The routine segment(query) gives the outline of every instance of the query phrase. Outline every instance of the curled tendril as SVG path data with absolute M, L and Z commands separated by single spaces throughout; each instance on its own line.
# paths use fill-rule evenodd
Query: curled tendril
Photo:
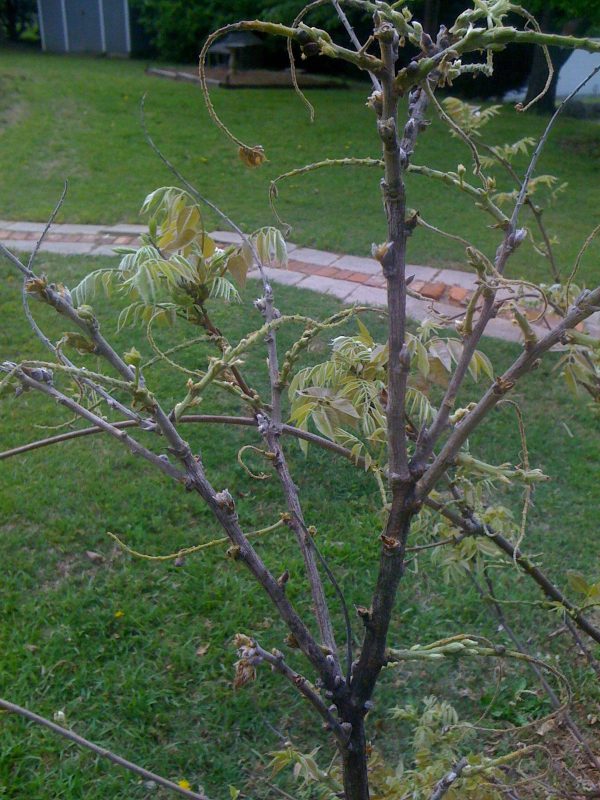
M 570 287 L 578 271 L 582 259 L 585 253 L 600 232 L 600 224 L 598 224 L 587 237 L 579 251 L 575 260 L 573 268 L 568 278 L 566 285 L 566 290 L 565 295 L 568 301 Z
M 191 554 L 219 545 L 231 543 L 227 537 L 223 537 L 201 544 L 181 549 L 173 553 L 162 555 L 151 555 L 140 552 L 130 547 L 114 533 L 107 531 L 107 535 L 117 543 L 123 550 L 131 555 L 145 560 L 156 561 L 165 561 L 179 559 Z M 262 535 L 273 531 L 281 527 L 285 524 L 284 515 L 282 515 L 280 520 L 268 527 L 258 530 L 249 532 L 244 535 L 247 537 L 253 537 Z
M 251 153 L 258 162 L 261 155 L 264 162 L 264 150 L 260 145 L 250 146 L 246 144 L 234 135 L 217 114 L 211 99 L 206 76 L 206 57 L 209 49 L 215 41 L 231 31 L 244 30 L 252 27 L 247 23 L 233 23 L 224 26 L 210 34 L 203 46 L 199 58 L 199 77 L 206 108 L 210 117 L 215 124 L 239 149 L 240 157 L 247 163 L 244 156 L 249 158 Z M 257 162 L 251 166 L 257 166 Z
M 537 719 L 511 729 L 513 731 L 521 731 L 534 726 L 538 726 L 554 718 L 559 718 L 569 706 L 572 694 L 568 680 L 562 672 L 551 664 L 534 656 L 497 645 L 484 637 L 473 635 L 460 634 L 423 646 L 414 647 L 409 650 L 389 649 L 387 670 L 406 660 L 429 661 L 435 662 L 450 657 L 486 657 L 521 661 L 547 671 L 552 674 L 561 687 L 562 701 L 554 710 L 541 719 Z M 497 733 L 505 733 L 507 729 L 495 728 L 480 728 L 480 730 Z M 463 724 L 459 723 L 455 727 L 461 728 Z
M 290 67 L 291 80 L 295 91 L 307 109 L 309 114 L 310 122 L 314 122 L 315 116 L 315 108 L 302 90 L 299 84 L 293 50 L 293 44 L 291 39 L 287 39 L 287 50 Z M 329 4 L 329 0 L 315 0 L 303 8 L 296 17 L 292 23 L 292 28 L 298 27 L 307 14 L 314 9 L 325 4 Z
M 511 406 L 514 410 L 516 415 L 521 445 L 521 456 L 523 469 L 527 471 L 530 469 L 529 454 L 523 415 L 518 403 L 510 399 L 506 399 L 500 404 L 506 404 Z M 533 491 L 533 484 L 526 484 L 524 492 L 524 501 L 521 516 L 521 523 L 518 537 L 513 555 L 513 563 L 517 566 L 516 554 L 520 549 L 525 536 L 528 512 L 531 505 L 531 499 Z
M 275 201 L 278 196 L 278 188 L 277 184 L 281 181 L 324 168 L 329 167 L 363 166 L 372 167 L 382 167 L 384 163 L 381 159 L 377 159 L 368 157 L 363 158 L 345 157 L 347 158 L 326 159 L 291 170 L 278 176 L 270 182 L 269 193 L 269 201 L 271 209 L 279 225 L 283 226 L 286 237 L 293 228 L 282 219 L 276 207 Z
M 472 138 L 456 121 L 452 119 L 439 102 L 427 81 L 426 80 L 424 87 L 428 97 L 435 107 L 437 112 L 440 117 L 456 134 L 460 138 L 465 142 L 471 151 L 473 157 L 475 168 L 474 172 L 480 179 L 485 187 L 487 184 L 487 178 L 482 172 L 482 167 L 478 150 L 476 145 Z
M 541 46 L 546 62 L 548 69 L 548 76 L 545 84 L 541 91 L 527 104 L 517 103 L 515 107 L 518 112 L 525 112 L 541 99 L 545 95 L 549 89 L 554 75 L 554 70 L 548 46 L 543 44 Z M 520 5 L 511 5 L 510 10 L 527 20 L 532 26 L 537 33 L 542 33 L 539 23 L 533 15 Z
M 172 360 L 169 355 L 174 352 L 185 349 L 197 343 L 209 341 L 209 336 L 203 335 L 186 341 L 166 351 L 162 351 L 157 345 L 152 332 L 152 325 L 157 315 L 153 315 L 148 322 L 146 330 L 146 336 L 149 343 L 156 356 L 156 357 L 148 361 L 144 364 L 144 368 L 152 365 L 158 361 L 162 361 L 170 365 L 170 366 L 186 375 L 198 378 L 202 373 L 197 370 L 191 370 Z
M 258 453 L 266 459 L 272 459 L 272 454 L 267 451 L 252 445 L 246 445 L 241 447 L 237 454 L 237 461 L 244 470 L 251 478 L 262 481 L 270 479 L 272 476 L 263 472 L 257 473 L 253 472 L 244 461 L 242 455 L 249 450 Z

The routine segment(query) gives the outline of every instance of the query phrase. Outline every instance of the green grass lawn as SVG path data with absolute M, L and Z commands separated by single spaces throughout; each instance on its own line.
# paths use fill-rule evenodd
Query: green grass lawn
M 216 800 L 227 797 L 227 784 L 238 786 L 254 799 L 271 797 L 266 753 L 280 746 L 280 734 L 309 750 L 323 739 L 299 697 L 268 670 L 260 670 L 258 682 L 236 692 L 231 687 L 235 654 L 231 641 L 237 630 L 258 636 L 265 647 L 281 647 L 285 631 L 265 598 L 239 564 L 225 558 L 224 546 L 188 558 L 183 567 L 124 556 L 105 532 L 117 532 L 131 547 L 152 554 L 168 553 L 222 535 L 202 504 L 106 438 L 95 437 L 32 452 L 0 463 L 0 694 L 50 717 L 61 709 L 74 730 L 168 777 L 203 785 Z M 560 381 L 549 383 L 556 358 L 552 355 L 515 392 L 526 419 L 531 462 L 553 477 L 536 492 L 525 549 L 536 555 L 559 585 L 566 586 L 565 568 L 575 567 L 596 578 L 597 479 L 600 462 L 600 428 L 582 403 L 572 399 Z M 293 472 L 304 498 L 307 522 L 317 525 L 319 546 L 335 571 L 350 606 L 367 604 L 375 576 L 380 526 L 377 489 L 369 476 L 312 448 L 306 461 L 292 441 L 287 445 Z M 45 800 L 137 800 L 168 797 L 139 784 L 135 778 L 17 719 L 0 716 L 0 798 Z M 461 631 L 478 631 L 497 637 L 496 624 L 469 586 L 445 586 L 435 562 L 423 557 L 416 574 L 410 569 L 400 591 L 391 643 L 426 642 Z M 499 677 L 484 665 L 459 664 L 429 670 L 411 669 L 383 678 L 371 726 L 375 745 L 397 754 L 405 746 L 401 731 L 386 716 L 386 707 L 443 691 L 474 720 L 482 713 L 482 685 Z M 234 459 L 241 444 L 257 442 L 251 430 L 189 426 L 184 432 L 202 455 L 213 485 L 231 489 L 243 524 L 249 530 L 272 523 L 284 507 L 277 481 L 252 482 Z M 545 637 L 561 623 L 557 617 L 530 606 L 506 612 L 537 653 L 555 658 L 573 681 L 576 699 L 597 703 L 598 693 L 584 664 L 572 660 L 570 641 Z M 64 410 L 31 393 L 0 403 L 0 450 L 52 434 L 48 427 L 68 422 Z M 0 360 L 44 356 L 25 323 L 20 306 L 20 281 L 5 261 L 0 268 Z M 288 533 L 277 531 L 256 545 L 274 573 L 290 570 L 289 596 L 302 610 L 308 607 L 301 563 Z M 519 458 L 513 414 L 509 409 L 493 414 L 472 444 L 472 450 L 496 462 Z M 277 287 L 279 308 L 318 316 L 340 307 L 333 299 L 287 287 Z M 244 298 L 244 314 L 224 306 L 214 312 L 217 323 L 235 339 L 261 320 L 250 304 L 257 287 L 250 283 Z M 108 259 L 63 259 L 41 256 L 38 268 L 71 285 L 87 270 L 108 264 Z M 146 376 L 167 408 L 182 393 L 185 377 L 159 367 Z M 528 673 L 508 671 L 497 704 L 500 717 L 512 714 L 521 674 L 533 692 L 536 683 Z M 515 570 L 508 570 L 500 582 L 504 596 L 537 601 L 538 591 Z M 110 322 L 103 329 L 122 352 L 134 344 L 146 355 L 150 350 L 138 331 L 127 330 L 115 335 Z M 486 339 L 483 348 L 501 371 L 516 355 L 518 347 Z M 239 411 L 233 399 L 214 396 L 199 410 L 220 413 Z M 257 386 L 264 386 L 264 353 L 257 351 L 246 366 Z M 47 309 L 35 306 L 35 315 L 54 337 L 63 330 Z M 519 513 L 519 492 L 500 498 Z M 328 345 L 324 339 L 309 357 L 321 360 Z M 85 556 L 88 549 L 101 554 L 105 562 L 96 565 Z M 294 340 L 297 329 L 282 332 L 282 347 Z M 382 320 L 373 315 L 368 325 L 382 335 Z M 189 352 L 183 362 L 197 365 L 201 352 Z M 337 629 L 343 642 L 339 608 L 333 599 Z M 97 309 L 105 319 L 109 301 L 98 300 Z M 327 745 L 321 753 L 324 766 L 332 754 Z M 303 670 L 302 661 L 289 652 L 290 662 Z M 104 69 L 114 69 L 110 62 L 96 62 Z M 165 344 L 171 334 L 163 332 L 159 341 Z
M 60 194 L 65 177 L 70 181 L 69 195 L 59 218 L 64 222 L 139 222 L 138 210 L 145 195 L 158 186 L 172 183 L 173 178 L 146 145 L 139 122 L 140 97 L 147 92 L 147 124 L 158 144 L 190 180 L 248 230 L 274 222 L 267 197 L 269 181 L 285 171 L 325 158 L 380 155 L 373 114 L 364 107 L 369 88 L 340 91 L 309 91 L 316 110 L 316 122 L 312 125 L 300 100 L 289 90 L 214 90 L 214 107 L 236 134 L 251 145 L 262 143 L 270 161 L 255 172 L 242 166 L 233 147 L 208 119 L 198 86 L 146 77 L 143 62 L 52 56 L 6 50 L 0 56 L 0 218 L 45 220 Z M 325 249 L 367 255 L 372 244 L 385 238 L 377 170 L 349 168 L 322 171 L 282 184 L 278 209 L 293 228 L 291 240 Z M 598 219 L 600 127 L 596 123 L 564 119 L 559 122 L 538 168 L 569 183 L 569 190 L 547 214 L 548 229 L 561 240 L 557 252 L 560 267 L 568 272 L 584 239 Z M 499 240 L 483 212 L 473 211 L 464 196 L 417 176 L 408 177 L 409 203 L 430 223 L 471 240 L 492 256 Z M 459 162 L 469 163 L 469 151 L 434 119 L 431 129 L 420 139 L 414 161 L 443 169 L 455 169 Z M 508 106 L 484 131 L 491 144 L 500 144 L 526 136 L 538 137 L 547 121 L 532 114 L 520 115 Z M 419 230 L 410 241 L 410 257 L 415 263 L 464 266 L 461 246 Z M 527 245 L 511 262 L 512 275 L 550 281 L 545 261 Z M 594 281 L 595 254 L 591 250 L 581 266 L 582 280 Z

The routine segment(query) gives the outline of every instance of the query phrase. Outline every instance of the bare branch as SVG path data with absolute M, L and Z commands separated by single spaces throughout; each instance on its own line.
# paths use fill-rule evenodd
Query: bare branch
M 377 580 L 370 609 L 363 617 L 365 633 L 361 654 L 353 673 L 352 692 L 356 706 L 363 709 L 369 701 L 385 659 L 386 640 L 397 590 L 404 571 L 405 548 L 415 507 L 413 501 L 414 480 L 408 465 L 405 402 L 410 359 L 406 342 L 406 244 L 412 228 L 405 218 L 406 212 L 405 189 L 403 178 L 419 132 L 424 126 L 424 115 L 427 104 L 427 94 L 422 87 L 414 87 L 409 96 L 409 116 L 400 141 L 397 132 L 397 96 L 394 81 L 399 36 L 391 25 L 378 18 L 374 37 L 378 38 L 384 69 L 381 74 L 382 96 L 373 106 L 378 114 L 378 130 L 382 144 L 385 167 L 385 176 L 382 186 L 388 226 L 388 240 L 382 248 L 381 261 L 387 282 L 389 355 L 387 388 L 388 476 L 392 493 L 392 501 L 384 532 Z
M 463 382 L 477 345 L 494 313 L 495 290 L 484 290 L 484 300 L 482 309 L 477 322 L 470 333 L 466 336 L 462 353 L 448 386 L 437 415 L 429 431 L 423 435 L 421 447 L 414 461 L 419 469 L 424 468 L 424 463 L 431 453 L 435 443 L 446 426 L 458 392 Z M 522 237 L 517 229 L 518 216 L 526 200 L 530 181 L 554 123 L 562 111 L 565 105 L 600 69 L 600 65 L 592 71 L 560 105 L 548 123 L 532 155 L 509 221 L 506 227 L 504 238 L 497 252 L 494 266 L 499 276 L 503 273 L 509 258 L 521 241 Z
M 460 777 L 464 769 L 468 766 L 468 762 L 466 758 L 463 758 L 458 761 L 448 773 L 437 783 L 435 788 L 430 797 L 430 800 L 439 800 L 450 790 L 452 786 Z
M 187 789 L 140 766 L 119 756 L 114 753 L 55 723 L 20 706 L 0 698 L 0 707 L 6 711 L 23 717 L 28 720 L 44 727 L 76 744 L 93 752 L 97 755 L 108 760 L 145 779 L 150 780 L 159 785 L 192 800 L 208 800 L 207 796 Z
M 25 372 L 23 368 L 17 368 L 16 377 L 25 387 L 38 391 L 50 397 L 74 413 L 92 423 L 95 427 L 113 436 L 131 451 L 133 455 L 138 455 L 151 463 L 161 471 L 170 477 L 182 483 L 186 481 L 185 473 L 180 470 L 169 462 L 168 458 L 159 456 L 143 446 L 136 440 L 127 434 L 125 430 L 121 430 L 113 424 L 103 419 L 71 398 L 62 393 L 49 383 L 36 380 Z
M 565 610 L 572 622 L 600 645 L 600 631 L 584 615 L 536 565 L 518 548 L 509 541 L 503 534 L 478 520 L 474 512 L 462 500 L 460 504 L 461 511 L 446 506 L 428 496 L 423 503 L 441 514 L 467 535 L 474 536 L 485 536 L 504 553 L 521 569 L 534 580 L 546 596 L 552 601 L 561 605 Z
M 338 0 L 330 0 L 336 11 L 355 48 L 359 53 L 363 51 L 363 47 L 358 39 L 354 30 L 340 4 Z M 381 88 L 381 85 L 378 79 L 373 72 L 369 72 L 369 75 L 375 90 L 380 92 Z
M 528 168 L 524 177 L 518 197 L 514 207 L 510 222 L 510 230 L 514 233 L 520 211 L 525 201 L 530 181 L 542 151 L 546 143 L 550 133 L 556 121 L 564 109 L 566 105 L 600 70 L 600 64 L 594 68 L 586 78 L 580 82 L 568 96 L 564 98 L 552 116 L 545 129 L 532 155 Z
M 594 290 L 583 292 L 564 318 L 544 337 L 536 345 L 524 351 L 508 370 L 489 388 L 471 412 L 456 426 L 433 463 L 427 470 L 417 485 L 417 495 L 422 499 L 429 493 L 470 434 L 488 414 L 514 386 L 518 380 L 537 366 L 540 358 L 555 345 L 561 341 L 566 332 L 591 315 L 600 304 L 600 286 Z
M 326 725 L 333 733 L 340 747 L 345 748 L 347 738 L 343 731 L 335 713 L 326 706 L 315 687 L 311 685 L 305 677 L 296 672 L 288 666 L 284 659 L 283 653 L 277 650 L 269 652 L 260 646 L 256 640 L 252 640 L 252 646 L 259 657 L 270 665 L 274 671 L 284 676 L 310 703 L 324 720 Z
M 35 259 L 44 240 L 55 220 L 65 200 L 68 188 L 68 183 L 65 179 L 61 195 L 54 209 L 49 218 L 45 227 L 37 241 L 31 254 L 27 266 L 30 271 L 33 270 Z
M 282 429 L 282 434 L 301 439 L 337 454 L 348 460 L 361 470 L 365 468 L 365 460 L 361 457 L 355 459 L 350 450 L 330 440 L 308 431 L 304 431 L 289 425 L 283 424 Z M 74 430 L 16 447 L 0 453 L 0 460 L 8 458 L 43 447 L 86 436 L 102 433 L 103 429 L 95 427 Z M 179 423 L 196 423 L 221 424 L 248 427 L 256 427 L 258 423 L 255 418 L 220 415 L 184 415 L 179 419 Z M 140 425 L 135 421 L 119 421 L 111 423 L 114 428 L 121 430 Z

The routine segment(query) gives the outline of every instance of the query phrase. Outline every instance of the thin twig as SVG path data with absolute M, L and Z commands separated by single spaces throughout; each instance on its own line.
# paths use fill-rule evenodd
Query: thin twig
M 576 627 L 573 623 L 569 616 L 565 612 L 564 622 L 567 629 L 584 655 L 589 664 L 595 671 L 598 677 L 600 678 L 600 663 L 589 648 L 583 641 L 578 632 Z
M 358 39 L 354 30 L 345 13 L 337 0 L 331 0 L 332 4 L 336 11 L 357 52 L 363 52 L 363 47 Z M 375 91 L 381 91 L 381 84 L 373 72 L 368 72 Z
M 567 104 L 600 70 L 600 64 L 594 68 L 586 78 L 579 83 L 576 87 L 560 104 L 552 116 L 545 129 L 532 156 L 521 187 L 510 221 L 510 230 L 514 232 L 520 211 L 524 203 L 530 181 L 542 151 L 547 141 L 549 135 L 555 123 Z
M 472 581 L 483 599 L 489 602 L 493 611 L 504 630 L 518 651 L 526 655 L 531 655 L 526 647 L 517 636 L 508 623 L 501 605 L 497 600 L 493 583 L 488 571 L 484 570 L 484 577 L 488 590 L 487 596 L 483 591 L 476 578 L 471 574 Z M 573 736 L 581 746 L 593 767 L 600 770 L 600 761 L 593 752 L 580 730 L 568 712 L 564 710 L 562 718 Z M 554 709 L 559 709 L 562 705 L 558 697 L 540 669 L 534 661 L 529 661 L 529 666 L 540 682 Z
M 312 544 L 319 560 L 340 601 L 346 632 L 346 681 L 350 681 L 351 667 L 353 659 L 352 644 L 352 628 L 347 604 L 342 590 L 336 578 L 327 561 L 315 543 L 313 538 Z
M 519 568 L 535 581 L 544 594 L 552 601 L 561 605 L 574 623 L 593 640 L 600 645 L 600 630 L 591 623 L 583 614 L 542 571 L 523 553 L 498 531 L 478 520 L 474 512 L 461 497 L 459 503 L 461 511 L 458 511 L 427 496 L 423 503 L 448 519 L 468 536 L 485 536 L 512 560 L 516 563 Z
M 302 694 L 321 716 L 332 731 L 340 746 L 344 747 L 346 743 L 346 738 L 340 726 L 340 722 L 332 711 L 324 703 L 315 687 L 313 687 L 307 679 L 289 667 L 285 661 L 282 653 L 278 651 L 270 652 L 261 647 L 259 643 L 253 640 L 253 648 L 261 659 L 270 664 L 273 670 L 284 676 Z
M 432 464 L 426 471 L 417 484 L 417 493 L 422 499 L 429 493 L 470 434 L 515 385 L 518 380 L 530 372 L 539 362 L 540 358 L 561 341 L 566 332 L 591 315 L 600 303 L 600 286 L 594 290 L 584 292 L 561 321 L 547 334 L 532 347 L 524 351 L 501 377 L 497 378 L 491 387 L 486 391 L 477 404 L 461 423 L 456 426 Z
M 65 200 L 68 189 L 68 183 L 66 179 L 64 182 L 62 193 L 41 234 L 37 240 L 33 250 L 28 261 L 28 269 L 32 271 L 36 256 L 44 240 L 55 220 Z

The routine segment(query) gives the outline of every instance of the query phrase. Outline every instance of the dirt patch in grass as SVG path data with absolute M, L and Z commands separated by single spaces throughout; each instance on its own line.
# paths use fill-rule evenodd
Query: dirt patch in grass
M 8 128 L 17 124 L 24 118 L 27 110 L 27 103 L 20 97 L 19 86 L 22 78 L 10 76 L 0 76 L 0 135 Z
M 233 73 L 226 67 L 211 67 L 206 69 L 206 76 L 209 83 L 216 84 L 223 88 L 292 88 L 293 84 L 290 70 L 266 70 L 262 69 L 248 70 L 240 70 Z M 297 76 L 298 84 L 304 88 L 342 89 L 348 88 L 348 84 L 342 80 L 323 75 L 305 73 L 298 69 Z M 191 82 L 199 82 L 198 70 L 194 67 L 186 67 L 178 69 L 174 67 L 165 68 L 149 68 L 146 73 L 157 77 L 169 78 L 175 80 L 185 80 Z
M 79 554 L 69 554 L 57 562 L 53 571 L 53 576 L 42 584 L 42 591 L 53 591 L 59 588 L 70 577 L 73 572 L 82 562 Z
M 595 160 L 600 157 L 600 126 L 595 126 L 598 128 L 589 135 L 582 135 L 566 137 L 562 138 L 559 143 L 560 147 L 564 150 L 574 154 Z

